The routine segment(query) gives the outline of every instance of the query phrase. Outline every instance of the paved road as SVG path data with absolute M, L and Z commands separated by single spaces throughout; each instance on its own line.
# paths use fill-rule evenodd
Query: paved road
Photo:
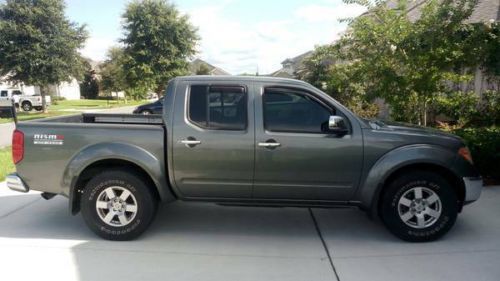
M 309 280 L 376 281 L 467 280 L 498 281 L 500 274 L 500 186 L 487 188 L 479 202 L 465 208 L 451 232 L 440 241 L 420 244 L 402 242 L 391 235 L 378 223 L 370 220 L 362 212 L 352 209 L 316 209 L 223 207 L 209 204 L 189 203 L 176 203 L 162 207 L 150 230 L 138 240 L 130 242 L 109 242 L 95 237 L 85 226 L 81 216 L 73 217 L 67 211 L 67 199 L 58 197 L 46 202 L 37 194 L 18 194 L 8 191 L 0 183 L 0 280 L 124 280 L 215 280 L 219 281 L 248 280 Z
M 7 123 L 5 124 L 0 124 L 0 147 L 11 146 L 12 132 L 15 128 L 15 127 L 14 123 Z M 131 113 L 136 106 L 126 106 L 128 107 L 123 107 L 108 109 L 86 110 L 86 112 L 112 113 Z

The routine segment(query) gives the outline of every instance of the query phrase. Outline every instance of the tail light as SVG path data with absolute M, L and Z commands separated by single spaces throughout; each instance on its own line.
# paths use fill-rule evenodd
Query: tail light
M 14 164 L 18 163 L 23 159 L 24 155 L 24 133 L 18 130 L 13 131 L 12 146 L 12 156 Z
M 473 164 L 472 156 L 469 149 L 466 147 L 461 147 L 458 152 L 459 155 L 472 164 Z

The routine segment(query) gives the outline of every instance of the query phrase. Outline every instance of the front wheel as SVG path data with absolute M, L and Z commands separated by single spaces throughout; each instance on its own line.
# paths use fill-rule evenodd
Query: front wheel
M 81 198 L 81 205 L 82 215 L 86 223 L 91 230 L 104 239 L 121 241 L 134 239 L 144 232 L 148 227 L 152 221 L 155 215 L 157 207 L 157 201 L 142 178 L 134 173 L 122 170 L 111 170 L 101 173 L 90 180 L 86 186 Z
M 448 232 L 455 223 L 458 212 L 458 207 L 457 196 L 451 185 L 443 178 L 437 174 L 425 171 L 413 171 L 405 174 L 392 181 L 385 191 L 382 198 L 381 213 L 382 220 L 388 229 L 395 235 L 404 240 L 414 242 L 422 242 L 436 240 Z

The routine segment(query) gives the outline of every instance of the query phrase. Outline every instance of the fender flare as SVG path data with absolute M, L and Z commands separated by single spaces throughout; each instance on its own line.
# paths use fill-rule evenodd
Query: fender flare
M 370 169 L 358 191 L 356 196 L 358 199 L 362 208 L 368 211 L 371 217 L 375 217 L 378 213 L 378 205 L 381 193 L 386 182 L 393 173 L 403 168 L 415 165 L 427 165 L 438 166 L 449 171 L 453 174 L 458 177 L 457 173 L 453 169 L 453 165 L 456 160 L 457 154 L 448 149 L 436 145 L 422 144 L 402 146 L 390 151 L 382 156 L 377 161 Z
M 166 173 L 165 162 L 163 158 L 159 159 L 149 152 L 141 147 L 129 144 L 117 142 L 104 142 L 87 146 L 74 155 L 69 161 L 64 172 L 62 181 L 63 193 L 69 197 L 70 210 L 73 212 L 73 205 L 75 196 L 76 186 L 79 177 L 83 171 L 94 163 L 105 160 L 120 160 L 129 162 L 141 168 L 151 179 L 155 186 L 154 187 L 158 192 L 162 201 L 173 201 L 176 197 L 172 193 L 169 186 Z

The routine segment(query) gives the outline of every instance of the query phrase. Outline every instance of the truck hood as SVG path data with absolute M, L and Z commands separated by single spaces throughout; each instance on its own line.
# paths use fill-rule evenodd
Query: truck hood
M 437 140 L 442 144 L 447 141 L 452 143 L 455 145 L 463 145 L 463 140 L 459 137 L 450 133 L 445 132 L 437 129 L 419 126 L 411 124 L 394 122 L 383 122 L 376 120 L 367 121 L 371 127 L 376 130 L 401 135 L 406 135 L 409 137 L 420 137 Z

